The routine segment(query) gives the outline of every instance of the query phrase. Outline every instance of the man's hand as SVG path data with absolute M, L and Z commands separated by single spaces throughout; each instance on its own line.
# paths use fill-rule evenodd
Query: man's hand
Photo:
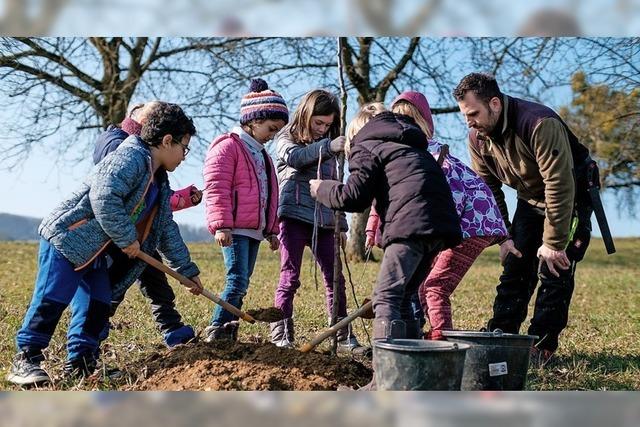
M 204 288 L 199 278 L 199 276 L 194 276 L 189 279 L 194 283 L 195 283 L 195 286 L 188 288 L 189 292 L 195 295 L 197 295 L 201 294 Z
M 566 250 L 559 251 L 551 249 L 547 247 L 543 244 L 537 251 L 537 257 L 542 261 L 540 262 L 545 262 L 549 270 L 554 276 L 559 277 L 559 274 L 555 267 L 565 270 L 569 268 L 571 264 L 566 254 Z
M 277 251 L 279 247 L 280 243 L 280 242 L 277 235 L 273 234 L 275 235 L 271 235 L 266 238 L 269 243 L 269 246 L 272 251 Z
M 217 230 L 214 237 L 219 246 L 223 247 L 227 247 L 231 245 L 232 241 L 232 235 L 231 230 Z
M 140 245 L 138 241 L 137 240 L 125 248 L 121 249 L 128 257 L 132 259 L 136 258 L 140 251 Z
M 194 186 L 191 187 L 190 195 L 191 201 L 194 206 L 197 205 L 201 202 L 203 193 L 202 192 L 202 191 L 198 189 Z
M 310 182 L 310 191 L 311 195 L 315 200 L 317 197 L 317 192 L 319 187 L 322 182 L 322 180 L 315 179 L 311 179 Z
M 500 244 L 499 251 L 501 264 L 504 266 L 505 261 L 508 254 L 510 253 L 519 258 L 523 257 L 522 256 L 521 252 L 516 248 L 512 239 L 509 239 Z

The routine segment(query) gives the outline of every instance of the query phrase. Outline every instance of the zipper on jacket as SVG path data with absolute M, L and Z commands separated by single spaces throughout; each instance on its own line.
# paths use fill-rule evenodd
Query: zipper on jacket
M 258 195 L 259 207 L 261 203 L 261 191 L 259 179 L 258 174 L 256 168 L 255 161 L 252 154 L 248 150 L 245 146 L 245 144 L 238 135 L 239 142 L 235 137 L 234 139 L 237 143 L 241 144 L 241 149 L 246 161 L 250 164 L 253 170 L 253 175 L 256 181 L 256 186 L 258 190 Z M 254 229 L 258 230 L 260 226 L 260 211 L 258 211 L 257 214 L 258 215 L 257 220 L 258 226 Z M 250 179 L 250 191 L 253 187 L 253 183 Z M 237 192 L 236 194 L 236 206 L 237 204 Z M 265 216 L 265 227 L 266 225 L 266 214 Z M 234 215 L 234 222 L 235 220 L 235 213 Z

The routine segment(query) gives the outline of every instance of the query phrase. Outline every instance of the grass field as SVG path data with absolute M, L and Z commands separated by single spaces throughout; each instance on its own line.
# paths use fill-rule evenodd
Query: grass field
M 618 253 L 607 257 L 601 240 L 594 239 L 585 260 L 579 264 L 568 326 L 562 335 L 557 361 L 550 369 L 529 371 L 528 390 L 640 390 L 640 239 L 621 239 L 617 241 Z M 0 242 L 0 334 L 0 389 L 9 390 L 14 388 L 4 380 L 15 350 L 14 338 L 30 300 L 37 266 L 36 259 L 37 245 L 33 243 Z M 115 328 L 106 344 L 104 357 L 109 365 L 115 365 L 131 372 L 146 355 L 163 347 L 161 337 L 154 327 L 148 304 L 134 285 L 113 320 Z M 500 271 L 496 248 L 490 248 L 479 258 L 453 296 L 454 322 L 457 329 L 480 329 L 490 317 L 495 288 Z M 323 286 L 316 287 L 307 250 L 303 269 L 302 286 L 294 302 L 298 344 L 304 342 L 326 327 Z M 245 309 L 271 306 L 278 278 L 279 266 L 278 257 L 263 244 L 245 303 Z M 221 251 L 211 244 L 195 244 L 190 246 L 194 258 L 202 270 L 202 278 L 204 285 L 218 294 L 223 290 L 224 274 Z M 204 298 L 192 296 L 172 280 L 176 290 L 178 307 L 185 320 L 201 332 L 210 320 L 213 304 Z M 66 314 L 52 339 L 45 366 L 52 375 L 59 375 L 65 355 L 65 338 L 67 319 Z M 371 292 L 379 264 L 370 263 L 351 265 L 356 294 L 359 300 Z M 268 327 L 264 324 L 244 325 L 240 328 L 240 340 L 268 339 Z M 366 341 L 363 322 L 356 321 L 356 331 L 361 341 Z M 90 385 L 91 389 L 115 389 L 120 385 L 106 383 Z M 83 384 L 62 384 L 57 388 L 66 389 L 86 389 Z M 348 284 L 349 306 L 354 308 L 351 290 Z M 366 329 L 371 327 L 370 321 L 365 321 Z

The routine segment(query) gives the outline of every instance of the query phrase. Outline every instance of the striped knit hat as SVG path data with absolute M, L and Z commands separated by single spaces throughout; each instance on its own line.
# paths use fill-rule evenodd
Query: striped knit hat
M 259 78 L 251 80 L 250 91 L 241 99 L 240 118 L 240 124 L 244 125 L 252 120 L 275 120 L 280 119 L 284 120 L 285 124 L 288 123 L 289 117 L 288 109 L 284 100 L 279 94 L 274 91 L 269 89 L 267 82 Z

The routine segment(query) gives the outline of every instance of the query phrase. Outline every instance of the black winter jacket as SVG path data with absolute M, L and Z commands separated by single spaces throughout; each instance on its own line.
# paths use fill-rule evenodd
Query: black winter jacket
M 380 217 L 383 249 L 394 241 L 417 238 L 433 238 L 442 239 L 446 247 L 453 247 L 461 242 L 462 236 L 458 217 L 449 186 L 441 169 L 427 149 L 428 143 L 425 135 L 410 117 L 386 112 L 373 117 L 359 132 L 352 141 L 349 162 L 350 175 L 345 185 L 334 181 L 323 181 L 317 192 L 317 200 L 329 207 L 350 212 L 362 212 L 373 203 Z

